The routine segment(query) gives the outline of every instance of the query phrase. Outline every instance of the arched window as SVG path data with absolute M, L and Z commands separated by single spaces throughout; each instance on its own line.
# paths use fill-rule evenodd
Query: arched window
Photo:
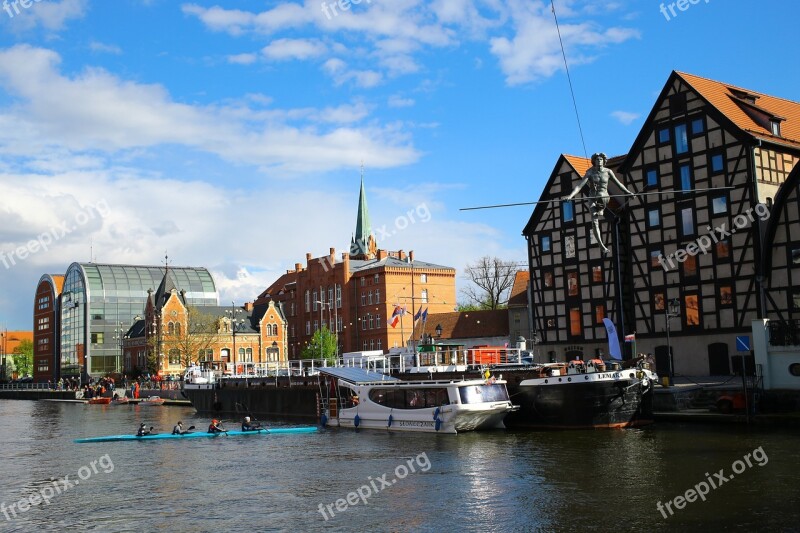
M 175 333 L 175 325 L 173 322 L 169 322 L 168 325 L 168 334 L 170 335 L 174 335 Z
M 181 323 L 179 322 L 175 324 L 175 334 L 179 336 L 181 335 Z
M 179 365 L 180 363 L 180 350 L 178 349 L 171 349 L 169 352 L 169 365 Z M 170 325 L 172 325 L 171 322 Z
M 253 352 L 252 348 L 247 348 L 245 352 L 245 361 L 248 362 L 253 362 Z

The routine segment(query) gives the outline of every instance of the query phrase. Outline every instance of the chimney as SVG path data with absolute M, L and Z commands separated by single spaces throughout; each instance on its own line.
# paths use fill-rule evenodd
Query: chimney
M 349 264 L 350 258 L 349 253 L 345 252 L 340 255 L 342 255 L 343 267 L 343 271 L 345 280 L 348 279 L 349 275 Z
M 248 312 L 249 312 L 253 311 L 254 307 L 254 303 L 252 302 L 245 302 L 244 306 L 244 310 Z
M 402 249 L 398 251 L 398 257 L 401 261 L 405 261 L 406 257 L 405 253 Z
M 309 268 L 310 268 L 310 262 L 312 258 L 312 254 L 310 253 L 306 253 L 306 267 Z
M 409 258 L 410 262 L 413 262 L 414 260 L 414 251 L 412 250 L 410 251 L 409 252 Z
M 379 261 L 385 259 L 388 255 L 387 251 L 383 249 L 379 249 L 377 254 L 377 258 Z
M 295 263 L 295 272 L 300 272 L 302 269 L 302 264 L 300 263 Z

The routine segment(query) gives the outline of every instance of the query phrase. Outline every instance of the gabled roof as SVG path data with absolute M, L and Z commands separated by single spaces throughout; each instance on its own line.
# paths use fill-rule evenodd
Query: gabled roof
M 558 159 L 545 186 L 538 201 L 557 200 L 562 194 L 555 195 L 551 191 L 562 173 L 559 172 L 562 166 L 562 162 L 566 162 L 581 179 L 592 165 L 591 160 L 583 157 L 566 154 L 561 154 Z M 523 235 L 529 235 L 534 231 L 534 227 L 541 219 L 545 212 L 551 209 L 559 208 L 559 202 L 544 202 L 536 205 L 527 223 L 522 232 Z M 609 157 L 606 163 L 606 167 L 614 171 L 620 177 L 617 171 L 622 162 L 628 157 L 624 155 Z M 613 210 L 619 205 L 613 197 L 609 204 L 609 211 Z M 613 216 L 607 211 L 606 217 Z M 573 185 L 579 185 L 576 181 Z
M 772 261 L 774 253 L 784 253 L 786 246 L 780 244 L 776 246 L 774 243 L 777 232 L 780 226 L 786 224 L 786 207 L 789 201 L 797 196 L 800 189 L 800 164 L 797 164 L 787 178 L 780 186 L 774 198 L 774 202 L 771 210 L 771 214 L 768 221 L 763 242 L 763 270 L 760 274 L 766 277 L 770 277 L 772 273 Z
M 501 337 L 509 335 L 509 318 L 507 309 L 499 309 L 497 310 L 471 311 L 442 313 L 433 313 L 428 316 L 426 328 L 426 333 L 432 333 L 438 325 L 442 325 L 442 339 L 463 339 L 489 337 Z
M 800 103 L 727 84 L 691 74 L 676 71 L 677 75 L 681 77 L 690 87 L 742 130 L 760 139 L 773 142 L 786 143 L 800 147 Z M 781 137 L 775 136 L 765 124 L 759 124 L 753 117 L 754 113 L 746 113 L 746 108 L 762 113 L 769 114 L 781 121 Z
M 153 296 L 154 307 L 157 309 L 163 306 L 169 298 L 173 289 L 178 293 L 178 296 L 184 306 L 187 305 L 185 298 L 177 286 L 173 272 L 169 269 L 165 274 L 157 290 Z
M 515 277 L 513 285 L 509 295 L 508 306 L 511 307 L 519 307 L 517 306 L 527 307 L 528 303 L 527 292 L 527 288 L 530 277 L 530 272 L 526 270 L 524 271 L 517 271 Z

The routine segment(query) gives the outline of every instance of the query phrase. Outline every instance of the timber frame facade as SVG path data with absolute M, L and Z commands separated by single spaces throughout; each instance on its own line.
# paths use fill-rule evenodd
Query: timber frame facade
M 603 238 L 614 254 L 603 258 L 598 247 L 589 243 L 590 212 L 580 201 L 574 204 L 574 221 L 568 221 L 563 211 L 571 208 L 563 204 L 539 204 L 522 234 L 528 239 L 536 328 L 556 360 L 592 355 L 608 344 L 604 328 L 598 322 L 601 304 L 621 335 L 636 333 L 636 351 L 655 353 L 659 374 L 667 373 L 666 310 L 669 301 L 677 300 L 680 314 L 669 322 L 674 373 L 686 375 L 729 374 L 747 362 L 752 353 L 737 351 L 736 336 L 749 336 L 752 320 L 767 315 L 761 286 L 763 237 L 769 221 L 773 198 L 800 158 L 800 104 L 685 73 L 673 71 L 626 157 L 609 161 L 608 165 L 629 189 L 642 194 L 621 206 L 609 204 Z M 547 184 L 542 199 L 563 197 L 591 164 L 585 159 L 562 155 Z M 570 258 L 562 250 L 572 235 L 577 249 Z M 552 269 L 555 286 L 549 289 L 544 282 Z M 541 242 L 550 235 L 550 259 Z M 598 265 L 605 278 L 595 283 L 594 273 Z M 579 311 L 582 323 L 574 323 Z

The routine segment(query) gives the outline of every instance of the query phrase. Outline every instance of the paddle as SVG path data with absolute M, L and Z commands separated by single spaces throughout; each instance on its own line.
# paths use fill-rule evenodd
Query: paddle
M 235 406 L 243 408 L 247 415 L 253 422 L 251 431 L 256 431 L 260 433 L 262 431 L 269 432 L 268 428 L 263 428 L 261 421 L 250 412 L 246 405 L 241 403 L 237 402 Z

